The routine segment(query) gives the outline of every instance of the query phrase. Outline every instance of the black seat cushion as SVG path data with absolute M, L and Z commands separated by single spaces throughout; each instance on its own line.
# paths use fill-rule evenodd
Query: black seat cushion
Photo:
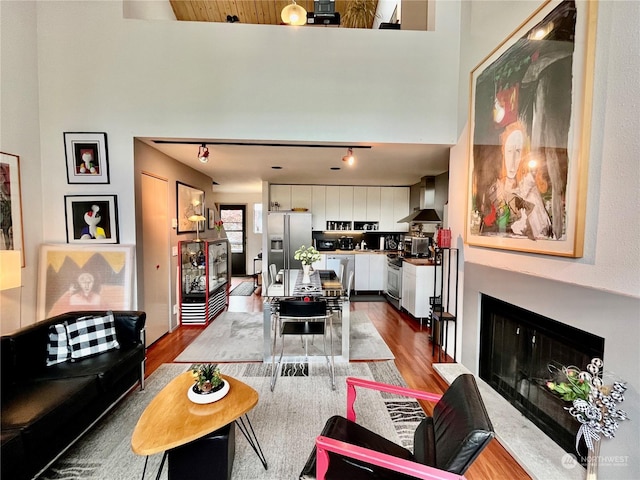
M 326 423 L 321 435 L 408 460 L 414 460 L 412 453 L 408 450 L 363 427 L 340 416 L 333 416 Z M 405 480 L 413 478 L 396 472 L 336 454 L 330 453 L 329 468 L 326 476 L 326 480 L 369 480 L 374 479 Z M 316 479 L 316 449 L 314 448 L 305 465 L 300 475 L 300 480 Z

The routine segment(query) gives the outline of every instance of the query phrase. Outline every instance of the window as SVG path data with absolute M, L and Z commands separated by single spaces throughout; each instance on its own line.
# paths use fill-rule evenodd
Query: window
M 222 221 L 224 222 L 224 226 L 227 237 L 230 243 L 232 253 L 244 253 L 244 209 L 240 208 L 235 209 L 230 206 L 223 205 L 220 212 Z
M 258 234 L 262 234 L 262 205 L 263 204 L 259 203 L 254 204 L 253 228 L 253 233 Z

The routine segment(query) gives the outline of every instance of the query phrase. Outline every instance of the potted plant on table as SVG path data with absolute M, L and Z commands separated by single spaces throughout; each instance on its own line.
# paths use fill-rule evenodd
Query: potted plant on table
M 321 259 L 320 253 L 312 246 L 307 247 L 303 244 L 299 249 L 295 251 L 294 256 L 294 260 L 300 260 L 302 264 L 303 268 L 303 283 L 309 283 L 310 280 L 309 277 L 311 269 L 311 265 Z
M 189 389 L 188 394 L 189 398 L 196 403 L 211 403 L 225 396 L 229 389 L 229 384 L 221 376 L 219 368 L 214 364 L 195 364 L 190 370 L 195 382 L 193 386 Z

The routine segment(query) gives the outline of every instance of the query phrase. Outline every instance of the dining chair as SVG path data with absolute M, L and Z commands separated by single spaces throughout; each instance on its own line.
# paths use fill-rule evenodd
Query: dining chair
M 276 264 L 273 264 L 273 263 L 269 265 L 269 272 L 271 283 L 276 283 L 277 272 L 277 268 Z
M 276 316 L 277 330 L 281 339 L 280 354 L 276 364 L 275 356 L 277 334 L 273 333 L 272 352 L 271 392 L 274 390 L 284 353 L 285 343 L 285 337 L 292 335 L 299 335 L 305 338 L 304 346 L 306 358 L 308 355 L 308 349 L 307 336 L 323 335 L 323 351 L 329 371 L 332 389 L 335 389 L 335 379 L 333 345 L 332 314 L 327 309 L 326 300 L 307 301 L 286 299 L 288 300 L 280 300 Z M 327 343 L 326 339 L 327 329 L 329 333 L 329 352 L 327 352 Z
M 351 377 L 347 377 L 347 418 L 338 415 L 331 417 L 316 440 L 314 448 L 299 476 L 300 480 L 336 480 L 340 479 L 359 480 L 371 479 L 406 480 L 410 478 L 451 480 L 460 478 L 495 436 L 494 431 L 473 375 L 464 373 L 456 378 L 443 395 Z M 356 398 L 356 387 L 398 395 L 436 403 L 432 414 L 421 421 L 415 431 L 413 451 L 391 441 L 357 423 L 354 405 Z

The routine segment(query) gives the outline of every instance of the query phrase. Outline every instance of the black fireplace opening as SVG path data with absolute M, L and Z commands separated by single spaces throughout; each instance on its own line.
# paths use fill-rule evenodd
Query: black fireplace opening
M 576 455 L 581 463 L 585 464 L 587 451 L 583 443 L 576 452 L 576 437 L 580 424 L 565 409 L 571 403 L 562 400 L 547 388 L 546 383 L 550 380 L 558 380 L 557 374 L 549 370 L 549 365 L 575 366 L 583 370 L 594 357 L 603 358 L 604 338 L 598 336 L 483 294 L 481 300 L 480 366 L 480 377 L 485 381 L 567 452 Z

